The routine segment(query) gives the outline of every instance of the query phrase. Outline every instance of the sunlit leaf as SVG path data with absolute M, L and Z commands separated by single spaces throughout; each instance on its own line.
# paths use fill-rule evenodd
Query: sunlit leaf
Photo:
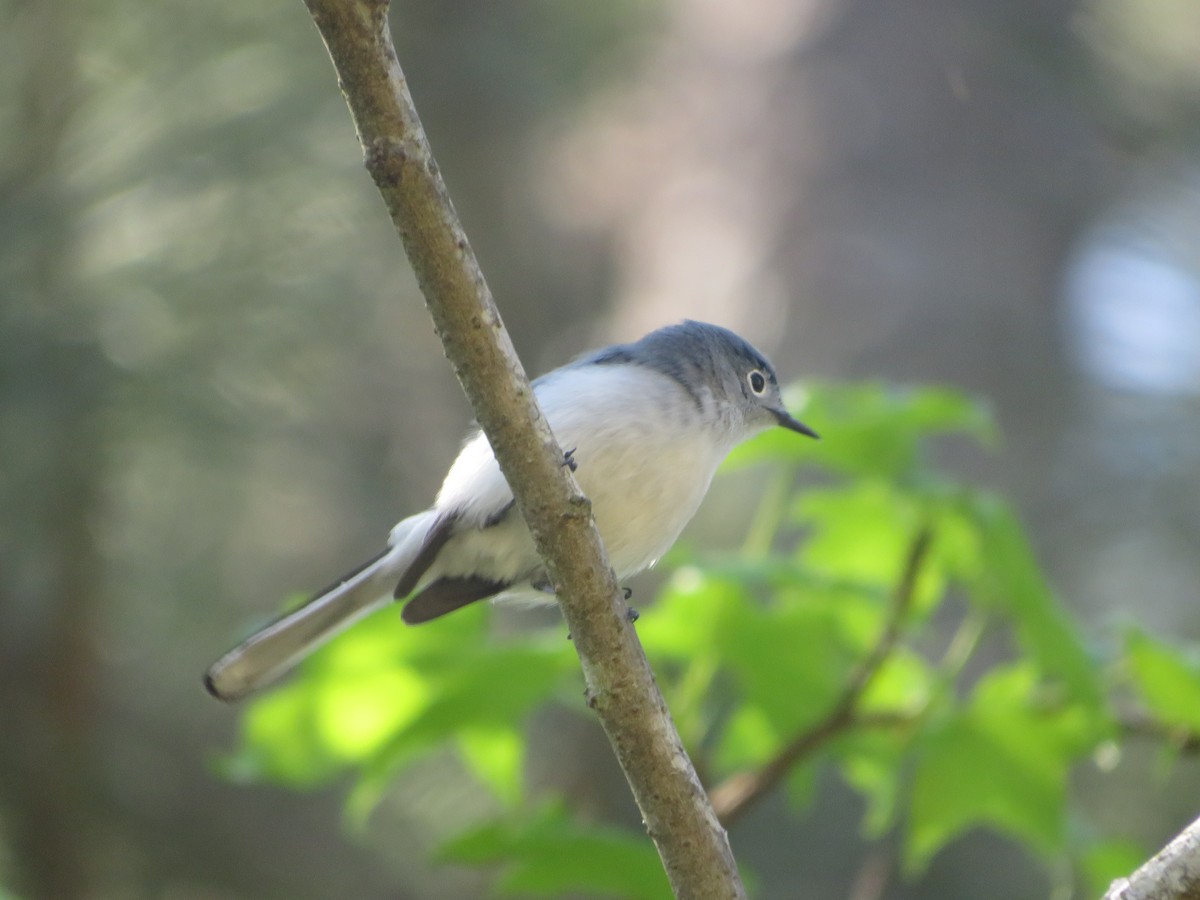
M 317 724 L 318 717 L 311 692 L 294 684 L 274 692 L 252 705 L 244 715 L 241 725 L 243 738 L 240 748 L 216 762 L 217 769 L 226 777 L 240 781 L 271 780 L 297 787 L 310 787 L 325 782 L 345 766 L 345 760 L 335 755 L 325 743 Z
M 578 673 L 573 650 L 566 640 L 532 638 L 506 645 L 490 641 L 486 631 L 487 609 L 482 606 L 468 609 L 427 628 L 406 627 L 397 616 L 377 615 L 359 624 L 308 660 L 295 678 L 251 703 L 243 720 L 243 746 L 223 765 L 229 774 L 244 778 L 266 778 L 300 786 L 316 785 L 351 767 L 364 773 L 364 783 L 355 800 L 360 807 L 380 788 L 384 772 L 391 774 L 398 764 L 447 740 L 464 736 L 464 751 L 476 774 L 511 801 L 519 790 L 519 749 L 513 744 L 514 730 L 533 707 L 555 695 L 563 677 Z M 493 736 L 489 753 L 484 752 L 485 735 Z M 498 742 L 505 731 L 509 736 L 507 748 Z
M 369 763 L 366 775 L 378 779 L 416 755 L 471 729 L 505 729 L 519 727 L 532 709 L 556 696 L 562 688 L 564 677 L 578 678 L 578 669 L 573 651 L 560 634 L 556 641 L 483 647 L 459 656 L 443 670 L 431 676 L 431 691 L 428 701 L 404 726 L 393 733 Z
M 446 637 L 420 635 L 397 619 L 380 614 L 359 624 L 305 662 L 296 676 L 250 702 L 242 722 L 242 747 L 226 762 L 226 771 L 247 778 L 264 778 L 301 786 L 318 784 L 347 767 L 363 763 L 427 703 L 431 687 L 422 672 L 405 661 L 429 655 Z M 472 624 L 469 619 L 453 629 L 468 643 Z
M 930 466 L 928 438 L 955 432 L 987 443 L 995 434 L 987 409 L 953 390 L 814 385 L 805 394 L 791 394 L 792 409 L 826 438 L 814 443 L 777 430 L 735 452 L 732 466 L 768 458 L 787 464 L 807 463 L 836 475 L 779 500 L 762 521 L 804 531 L 794 551 L 767 533 L 744 558 L 678 550 L 672 559 L 681 564 L 636 626 L 682 734 L 715 778 L 761 766 L 828 716 L 885 628 L 915 538 L 925 528 L 932 535 L 901 635 L 857 701 L 863 723 L 821 742 L 786 774 L 783 786 L 794 809 L 809 804 L 823 766 L 832 764 L 865 800 L 864 832 L 875 837 L 906 821 L 905 865 L 917 870 L 950 841 L 973 827 L 994 828 L 1046 856 L 1064 851 L 1066 776 L 1113 728 L 1095 663 L 1040 571 L 1015 514 L 997 498 L 949 483 Z M 493 637 L 483 607 L 448 616 L 444 627 L 411 630 L 383 617 L 362 624 L 308 662 L 298 678 L 253 704 L 245 721 L 246 739 L 226 770 L 241 777 L 268 777 L 298 785 L 318 784 L 350 768 L 360 775 L 349 806 L 364 815 L 399 771 L 423 754 L 456 747 L 469 773 L 502 802 L 505 816 L 460 836 L 442 850 L 443 859 L 499 867 L 498 892 L 528 896 L 667 897 L 666 881 L 652 846 L 641 835 L 583 825 L 557 806 L 531 810 L 524 795 L 525 721 L 540 704 L 559 700 L 581 710 L 579 663 L 561 632 Z M 1018 657 L 983 674 L 964 701 L 957 668 L 935 662 L 945 649 L 925 632 L 944 596 L 964 598 L 1014 630 Z M 1129 675 L 1151 711 L 1166 723 L 1200 731 L 1200 662 L 1135 631 L 1128 639 Z M 1101 878 L 1117 864 L 1097 850 L 1089 864 Z
M 909 497 L 900 494 L 883 482 L 865 481 L 835 488 L 811 489 L 801 494 L 797 506 L 798 518 L 813 529 L 812 534 L 801 544 L 800 558 L 807 565 L 829 577 L 889 587 L 898 582 L 914 531 L 921 524 L 920 511 Z
M 927 705 L 934 687 L 934 676 L 928 663 L 919 655 L 903 646 L 893 648 L 870 682 L 858 704 L 859 709 L 867 713 L 879 710 L 885 710 L 896 713 L 917 712 Z

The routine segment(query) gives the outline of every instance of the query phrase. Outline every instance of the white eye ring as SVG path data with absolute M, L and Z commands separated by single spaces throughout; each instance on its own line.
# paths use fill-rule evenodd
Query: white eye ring
M 756 396 L 761 396 L 765 393 L 767 385 L 767 380 L 763 373 L 759 370 L 753 370 L 747 374 L 747 379 L 751 390 Z

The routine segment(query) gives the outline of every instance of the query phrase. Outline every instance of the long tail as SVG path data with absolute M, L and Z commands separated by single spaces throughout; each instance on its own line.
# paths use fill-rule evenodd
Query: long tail
M 430 563 L 421 553 L 434 522 L 434 514 L 424 513 L 412 517 L 394 531 L 389 549 L 348 575 L 304 605 L 253 634 L 214 663 L 205 674 L 204 683 L 209 693 L 223 701 L 237 701 L 281 676 L 330 639 L 364 616 L 392 602 L 397 584 L 408 579 L 415 563 L 423 568 Z

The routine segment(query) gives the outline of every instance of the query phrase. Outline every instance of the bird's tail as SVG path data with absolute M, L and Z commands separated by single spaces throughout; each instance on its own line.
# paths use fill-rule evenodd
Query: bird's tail
M 412 517 L 394 530 L 388 550 L 355 570 L 299 608 L 257 631 L 214 663 L 205 674 L 204 683 L 208 691 L 220 700 L 234 702 L 277 679 L 326 642 L 359 619 L 391 602 L 396 585 L 405 577 L 418 559 L 433 520 L 429 512 Z

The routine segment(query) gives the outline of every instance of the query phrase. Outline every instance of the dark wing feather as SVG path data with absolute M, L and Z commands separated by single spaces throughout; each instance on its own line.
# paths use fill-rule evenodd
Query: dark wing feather
M 507 583 L 494 581 L 476 576 L 440 578 L 429 585 L 407 603 L 402 612 L 402 619 L 409 624 L 417 624 L 429 621 L 477 601 L 494 595 L 508 587 Z
M 452 514 L 440 518 L 430 529 L 420 550 L 400 579 L 393 593 L 394 599 L 400 599 L 410 594 L 451 536 L 458 516 Z

